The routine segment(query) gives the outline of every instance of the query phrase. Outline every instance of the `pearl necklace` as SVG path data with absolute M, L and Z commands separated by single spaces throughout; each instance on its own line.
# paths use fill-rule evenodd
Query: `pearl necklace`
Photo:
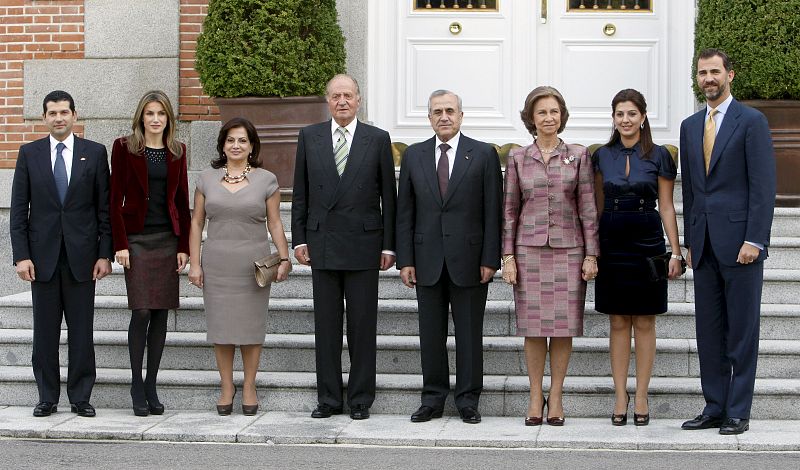
M 559 147 L 562 142 L 560 138 L 559 138 L 557 143 L 551 148 L 543 148 L 539 146 L 538 142 L 535 142 L 541 153 L 545 154 L 549 154 L 553 152 L 555 149 Z
M 245 179 L 247 174 L 251 171 L 251 167 L 249 163 L 248 163 L 243 171 L 240 175 L 236 176 L 230 176 L 227 165 L 224 166 L 225 174 L 223 178 L 225 182 L 231 184 L 235 184 L 239 183 Z

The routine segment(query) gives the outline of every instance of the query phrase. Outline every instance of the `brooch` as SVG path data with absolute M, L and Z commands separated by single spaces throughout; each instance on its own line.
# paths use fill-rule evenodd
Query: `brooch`
M 564 157 L 562 161 L 563 161 L 564 164 L 569 164 L 575 161 L 576 157 L 573 155 L 571 155 L 567 157 Z

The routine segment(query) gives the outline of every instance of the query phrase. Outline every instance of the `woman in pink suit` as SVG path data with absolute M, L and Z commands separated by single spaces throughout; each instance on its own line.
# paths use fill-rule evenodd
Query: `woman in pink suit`
M 553 87 L 543 86 L 534 89 L 527 97 L 521 115 L 522 121 L 535 139 L 531 145 L 513 150 L 506 162 L 503 241 L 503 279 L 513 285 L 517 320 L 516 335 L 525 337 L 524 347 L 530 383 L 530 401 L 524 424 L 530 426 L 541 425 L 544 420 L 544 406 L 548 407 L 546 422 L 558 427 L 564 424 L 562 390 L 572 348 L 572 337 L 582 335 L 586 282 L 596 276 L 598 251 L 597 214 L 594 196 L 594 175 L 588 151 L 584 146 L 564 143 L 558 136 L 569 118 L 563 96 Z M 551 385 L 549 397 L 545 400 L 542 383 L 548 350 L 550 354 Z

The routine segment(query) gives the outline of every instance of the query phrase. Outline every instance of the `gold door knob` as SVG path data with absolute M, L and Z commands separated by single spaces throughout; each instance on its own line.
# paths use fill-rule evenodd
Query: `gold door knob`
M 462 30 L 462 26 L 460 23 L 456 22 L 452 22 L 449 26 L 449 30 L 451 34 L 455 35 L 459 34 Z
M 603 33 L 607 36 L 613 36 L 616 32 L 616 27 L 614 24 L 608 23 L 610 24 L 606 24 L 603 28 Z

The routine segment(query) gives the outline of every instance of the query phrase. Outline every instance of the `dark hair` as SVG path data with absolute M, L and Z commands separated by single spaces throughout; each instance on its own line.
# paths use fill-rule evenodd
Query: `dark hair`
M 70 110 L 75 114 L 75 106 L 74 101 L 71 95 L 64 91 L 59 90 L 55 90 L 47 94 L 43 101 L 43 114 L 46 114 L 47 110 L 47 102 L 55 102 L 68 101 Z
M 645 115 L 647 111 L 647 106 L 644 96 L 638 91 L 634 89 L 623 89 L 615 95 L 612 101 L 612 119 L 616 110 L 616 106 L 624 102 L 629 102 L 633 103 L 641 114 Z M 654 145 L 649 120 L 646 116 L 641 129 L 640 128 L 639 142 L 641 149 L 641 157 L 647 159 Z M 622 139 L 619 132 L 614 125 L 610 140 L 605 146 L 613 146 Z
M 732 64 L 730 59 L 728 55 L 723 51 L 719 49 L 715 48 L 708 48 L 701 50 L 698 54 L 696 62 L 702 59 L 709 59 L 715 57 L 719 57 L 721 58 L 726 72 L 729 72 L 732 68 Z
M 259 157 L 260 147 L 260 142 L 257 131 L 252 123 L 247 119 L 240 117 L 234 117 L 224 124 L 220 130 L 217 141 L 217 150 L 219 157 L 211 162 L 211 166 L 216 169 L 221 168 L 227 163 L 227 157 L 224 153 L 224 145 L 230 130 L 238 128 L 244 128 L 252 147 L 252 151 L 248 157 L 248 162 L 252 168 L 260 167 L 262 161 Z
M 521 119 L 531 135 L 536 136 L 536 129 L 533 119 L 531 118 L 535 104 L 540 98 L 551 97 L 555 98 L 559 105 L 561 114 L 561 122 L 557 133 L 561 133 L 565 127 L 569 117 L 569 113 L 566 107 L 565 100 L 558 90 L 549 86 L 540 86 L 531 91 L 526 98 L 524 108 L 520 113 Z

